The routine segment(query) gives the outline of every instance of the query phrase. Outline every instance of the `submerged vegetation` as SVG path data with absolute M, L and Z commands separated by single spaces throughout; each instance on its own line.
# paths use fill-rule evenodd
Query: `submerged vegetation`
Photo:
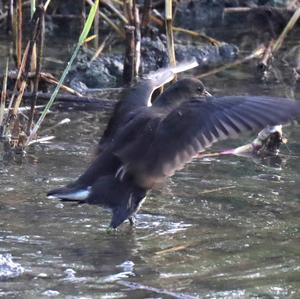
M 2 28 L 6 27 L 6 31 L 14 45 L 13 55 L 7 61 L 2 76 L 2 87 L 0 107 L 0 137 L 5 149 L 21 152 L 28 146 L 33 143 L 50 139 L 52 137 L 38 136 L 38 131 L 45 117 L 60 91 L 66 92 L 79 101 L 84 98 L 81 90 L 75 90 L 65 85 L 64 82 L 81 47 L 92 46 L 93 54 L 88 63 L 93 63 L 102 53 L 105 48 L 121 45 L 124 49 L 123 68 L 123 83 L 130 84 L 141 74 L 144 60 L 155 58 L 149 47 L 143 48 L 142 44 L 143 40 L 160 36 L 165 31 L 166 58 L 163 63 L 176 64 L 176 56 L 185 56 L 175 52 L 176 45 L 175 34 L 183 34 L 191 38 L 199 39 L 210 45 L 202 60 L 197 58 L 199 65 L 208 60 L 208 66 L 221 52 L 212 52 L 225 44 L 215 38 L 210 37 L 201 30 L 185 28 L 175 25 L 174 20 L 182 19 L 186 8 L 188 16 L 192 13 L 194 8 L 169 0 L 155 2 L 150 0 L 146 0 L 141 4 L 134 0 L 122 1 L 101 1 L 99 7 L 99 1 L 85 0 L 77 3 L 71 8 L 71 2 L 67 0 L 64 4 L 57 1 L 34 1 L 27 2 L 19 1 L 3 1 L 0 20 Z M 300 15 L 300 8 L 297 9 L 298 1 L 287 1 L 285 7 L 258 6 L 254 8 L 240 7 L 232 7 L 225 1 L 222 7 L 214 7 L 207 4 L 208 14 L 203 13 L 199 18 L 209 19 L 209 14 L 214 13 L 222 8 L 222 15 L 239 13 L 253 15 L 266 21 L 268 25 L 269 38 L 253 50 L 251 54 L 226 63 L 226 58 L 221 66 L 216 66 L 212 63 L 213 68 L 207 69 L 197 77 L 201 78 L 206 77 L 255 58 L 260 58 L 259 68 L 264 77 L 270 68 L 271 59 L 282 44 L 286 35 L 295 25 Z M 43 71 L 43 59 L 45 43 L 45 29 L 50 27 L 47 23 L 55 24 L 56 19 L 61 23 L 59 29 L 71 20 L 80 20 L 82 30 L 78 42 L 74 48 L 72 56 L 59 80 L 50 74 Z M 44 100 L 41 105 L 41 91 L 47 91 L 52 84 L 55 88 L 44 107 Z M 31 100 L 28 108 L 24 103 L 25 97 Z M 12 71 L 12 57 L 14 58 L 16 71 Z M 158 67 L 162 66 L 158 60 L 163 58 L 157 58 Z M 188 20 L 180 22 L 184 25 Z M 196 0 L 194 5 L 200 5 Z M 150 51 L 147 55 L 142 53 Z M 240 1 L 235 1 L 238 6 Z M 235 57 L 232 53 L 228 56 Z M 183 48 L 182 53 L 187 49 Z M 184 57 L 188 59 L 193 57 Z

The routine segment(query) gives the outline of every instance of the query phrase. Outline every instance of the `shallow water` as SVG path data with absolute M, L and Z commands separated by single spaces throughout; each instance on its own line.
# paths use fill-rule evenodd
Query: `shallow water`
M 226 298 L 300 298 L 300 234 L 300 202 L 300 157 L 300 135 L 299 126 L 289 127 L 284 131 L 289 140 L 288 147 L 282 147 L 282 153 L 286 155 L 280 165 L 271 166 L 265 161 L 254 161 L 250 159 L 232 157 L 194 161 L 172 178 L 163 186 L 149 195 L 138 216 L 135 228 L 131 229 L 127 223 L 123 224 L 117 232 L 106 232 L 111 215 L 101 208 L 49 200 L 44 196 L 48 190 L 69 182 L 80 174 L 92 158 L 93 149 L 108 118 L 109 111 L 80 112 L 71 110 L 54 114 L 48 120 L 46 127 L 66 117 L 71 119 L 71 124 L 51 131 L 57 138 L 50 144 L 33 146 L 22 161 L 0 161 L 0 264 L 11 253 L 10 267 L 13 273 L 5 278 L 0 277 L 0 297 L 7 298 Z M 255 77 L 252 64 L 205 79 L 205 83 L 213 94 L 262 94 L 284 96 L 294 94 L 299 99 L 299 90 L 283 81 L 263 82 Z M 230 143 L 237 146 L 252 138 L 247 138 Z M 283 71 L 283 78 L 289 78 Z

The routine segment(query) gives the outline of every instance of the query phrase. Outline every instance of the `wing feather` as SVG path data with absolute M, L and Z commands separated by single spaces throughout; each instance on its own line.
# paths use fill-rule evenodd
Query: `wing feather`
M 153 130 L 143 129 L 133 143 L 128 143 L 125 148 L 116 148 L 115 153 L 127 167 L 128 171 L 135 176 L 140 185 L 145 186 L 158 182 L 171 175 L 177 170 L 183 167 L 184 164 L 190 162 L 198 153 L 203 151 L 217 141 L 236 137 L 245 132 L 249 132 L 262 129 L 268 125 L 273 125 L 285 123 L 300 114 L 300 103 L 292 100 L 279 98 L 257 97 L 242 96 L 238 97 L 213 97 L 205 99 L 201 98 L 184 102 L 180 106 L 165 114 L 161 113 L 157 118 L 157 110 L 152 107 L 149 113 L 149 122 L 152 124 Z M 142 154 L 138 149 L 143 148 Z

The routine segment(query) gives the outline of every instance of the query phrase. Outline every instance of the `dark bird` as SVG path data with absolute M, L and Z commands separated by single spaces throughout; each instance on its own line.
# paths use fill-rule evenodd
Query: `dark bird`
M 202 82 L 194 78 L 182 79 L 173 84 L 155 100 L 152 106 L 150 99 L 154 89 L 173 79 L 176 69 L 164 77 L 160 74 L 154 79 L 148 79 L 143 81 L 130 90 L 127 96 L 117 104 L 112 117 L 99 143 L 99 153 L 97 157 L 83 174 L 74 182 L 65 187 L 50 191 L 47 196 L 53 196 L 65 200 L 79 201 L 91 204 L 102 205 L 111 208 L 113 216 L 110 226 L 116 228 L 128 218 L 131 224 L 147 193 L 154 185 L 162 182 L 207 148 L 217 141 L 236 137 L 243 133 L 258 131 L 269 125 L 273 126 L 287 122 L 300 115 L 300 103 L 291 99 L 260 96 L 233 96 L 213 97 L 207 93 Z M 170 70 L 166 69 L 165 74 Z

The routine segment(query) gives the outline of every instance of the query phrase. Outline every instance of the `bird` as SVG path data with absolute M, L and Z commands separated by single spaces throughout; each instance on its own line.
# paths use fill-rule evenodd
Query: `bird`
M 98 144 L 97 156 L 84 173 L 74 182 L 64 187 L 49 191 L 47 195 L 67 201 L 77 201 L 81 203 L 93 204 L 108 207 L 112 210 L 112 219 L 109 227 L 116 228 L 128 219 L 133 226 L 135 217 L 146 197 L 148 191 L 164 181 L 217 141 L 239 137 L 242 133 L 259 131 L 268 126 L 275 126 L 279 124 L 284 124 L 298 117 L 300 113 L 300 102 L 285 98 L 262 96 L 213 96 L 209 94 L 201 81 L 193 77 L 180 79 L 173 83 L 151 103 L 151 96 L 154 90 L 172 80 L 177 72 L 176 68 L 167 68 L 142 81 L 128 91 L 127 95 L 117 103 L 112 116 L 104 133 Z

